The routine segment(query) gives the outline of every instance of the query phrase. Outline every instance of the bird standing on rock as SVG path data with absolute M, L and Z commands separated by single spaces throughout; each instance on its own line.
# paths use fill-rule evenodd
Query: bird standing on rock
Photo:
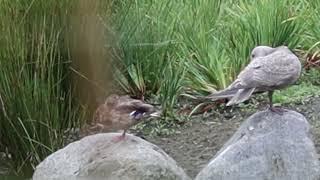
M 110 131 L 111 130 L 124 130 L 121 136 L 115 138 L 114 140 L 117 141 L 125 139 L 125 134 L 128 129 L 133 126 L 140 122 L 144 119 L 150 117 L 159 117 L 160 112 L 156 110 L 153 106 L 142 101 L 137 99 L 133 99 L 128 96 L 120 96 L 113 94 L 106 99 L 105 103 L 99 106 L 95 112 L 93 118 L 93 122 L 94 126 L 91 126 L 89 130 L 98 128 L 100 132 L 106 130 Z
M 213 100 L 224 99 L 226 98 L 230 99 L 226 106 L 240 103 L 248 99 L 253 93 L 258 92 L 263 92 L 268 91 L 270 110 L 281 114 L 284 110 L 273 106 L 272 97 L 274 90 L 282 89 L 292 84 L 297 81 L 300 75 L 301 71 L 301 64 L 297 56 L 293 53 L 285 46 L 281 46 L 274 48 L 267 46 L 257 46 L 252 50 L 250 63 L 242 70 L 235 81 L 225 89 L 221 91 L 212 94 L 204 98 Z

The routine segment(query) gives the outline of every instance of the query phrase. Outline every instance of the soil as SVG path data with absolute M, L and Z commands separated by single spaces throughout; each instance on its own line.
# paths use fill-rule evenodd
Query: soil
M 198 173 L 210 160 L 231 136 L 232 136 L 243 121 L 255 112 L 266 108 L 266 104 L 263 104 L 258 107 L 235 107 L 228 109 L 220 110 L 220 112 L 213 111 L 206 116 L 200 115 L 192 117 L 191 120 L 181 127 L 176 128 L 175 133 L 170 135 L 154 136 L 144 136 L 145 139 L 159 146 L 173 158 L 177 161 L 177 162 L 186 172 L 191 177 L 195 177 Z M 294 104 L 284 105 L 286 109 L 289 109 L 297 111 L 303 114 L 308 120 L 311 125 L 315 145 L 317 149 L 318 153 L 320 153 L 320 97 L 309 97 L 299 104 Z

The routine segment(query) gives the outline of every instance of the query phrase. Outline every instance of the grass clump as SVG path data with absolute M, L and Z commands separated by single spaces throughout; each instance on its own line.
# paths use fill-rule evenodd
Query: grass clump
M 286 45 L 291 49 L 297 48 L 302 42 L 303 27 L 302 18 L 302 12 L 300 11 L 302 7 L 297 1 L 291 1 L 287 0 L 283 1 L 269 0 L 264 0 L 260 1 L 239 1 L 239 3 L 230 7 L 228 11 L 230 14 L 227 24 L 228 33 L 226 33 L 226 40 L 228 43 L 228 52 L 231 56 L 230 58 L 233 62 L 230 68 L 235 70 L 236 74 L 247 64 L 251 50 L 258 45 L 266 45 L 274 47 L 282 45 Z
M 115 19 L 116 30 L 119 34 L 118 52 L 116 55 L 123 65 L 118 76 L 119 81 L 125 91 L 140 97 L 160 93 L 160 100 L 167 101 L 165 89 L 162 82 L 172 82 L 171 87 L 175 84 L 165 73 L 169 69 L 182 67 L 173 65 L 182 60 L 184 61 L 185 75 L 181 83 L 183 87 L 170 92 L 174 103 L 182 89 L 195 93 L 206 94 L 227 87 L 236 77 L 248 62 L 251 50 L 258 45 L 265 45 L 274 46 L 286 45 L 291 49 L 304 48 L 304 43 L 308 43 L 310 39 L 306 35 L 306 28 L 303 20 L 310 15 L 307 10 L 310 5 L 310 1 L 281 1 L 273 0 L 251 1 L 242 0 L 235 2 L 231 0 L 227 1 L 220 1 L 196 0 L 186 2 L 160 1 L 133 1 L 129 3 L 117 4 L 118 9 L 114 15 Z M 165 106 L 172 108 L 173 106 Z
M 69 75 L 68 67 L 70 63 L 70 55 L 65 40 L 64 34 L 67 23 L 66 18 L 69 12 L 67 10 L 72 5 L 67 1 L 35 1 L 6 1 L 1 4 L 0 43 L 0 108 L 0 151 L 7 152 L 11 155 L 14 169 L 18 172 L 25 168 L 36 165 L 45 157 L 49 154 L 55 151 L 63 145 L 65 132 L 66 130 L 74 127 L 78 127 L 82 119 L 83 111 L 73 100 L 69 79 Z
M 187 86 L 196 91 L 202 93 L 226 87 L 232 79 L 229 77 L 230 71 L 229 57 L 227 55 L 223 41 L 219 35 L 222 28 L 222 24 L 221 17 L 224 13 L 223 9 L 225 4 L 221 1 L 198 0 L 187 3 L 182 11 L 183 16 L 180 17 L 179 23 L 179 27 L 177 35 L 181 43 L 180 50 L 186 60 L 185 62 L 188 72 L 186 76 Z
M 174 33 L 176 29 L 176 19 L 173 13 L 176 9 L 179 3 L 166 0 L 164 1 L 139 1 L 123 2 L 115 4 L 117 10 L 113 16 L 112 21 L 114 32 L 118 38 L 116 45 L 113 52 L 114 59 L 119 65 L 116 72 L 116 78 L 124 91 L 127 93 L 140 98 L 149 98 L 154 94 L 161 94 L 157 97 L 163 105 L 164 111 L 169 111 L 172 107 L 176 99 L 177 94 L 180 89 L 180 81 L 176 78 L 179 71 L 182 75 L 184 67 L 177 60 L 176 52 L 177 48 L 177 43 L 174 37 Z

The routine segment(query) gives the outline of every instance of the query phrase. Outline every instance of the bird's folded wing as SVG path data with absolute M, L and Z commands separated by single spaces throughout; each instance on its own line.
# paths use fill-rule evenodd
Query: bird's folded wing
M 236 80 L 225 89 L 205 97 L 207 99 L 215 100 L 225 98 L 229 98 L 234 97 L 238 92 L 239 98 L 235 98 L 235 102 L 242 101 L 251 94 L 255 91 L 263 91 L 275 88 L 275 87 L 287 85 L 293 82 L 297 77 L 300 73 L 301 65 L 297 57 L 293 54 L 286 52 L 279 51 L 267 56 L 255 58 L 241 71 Z
M 286 54 L 279 52 L 281 53 L 274 53 L 268 56 L 257 58 L 250 63 L 238 76 L 237 81 L 239 81 L 238 86 L 241 86 L 245 88 L 270 87 L 280 86 L 291 83 L 292 73 L 296 74 L 297 70 L 294 62 L 296 57 L 291 55 Z

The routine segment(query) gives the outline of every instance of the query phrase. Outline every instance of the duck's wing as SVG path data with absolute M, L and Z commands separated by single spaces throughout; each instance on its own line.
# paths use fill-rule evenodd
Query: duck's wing
M 93 119 L 92 124 L 100 126 L 105 126 L 107 129 L 110 126 L 112 126 L 113 122 L 116 118 L 115 119 L 112 115 L 112 109 L 105 104 L 101 104 L 94 113 L 93 115 Z
M 116 110 L 121 112 L 124 113 L 129 113 L 129 114 L 133 112 L 133 111 L 137 111 L 143 113 L 150 113 L 154 111 L 154 106 L 151 105 L 143 102 L 139 100 L 133 100 L 131 101 L 123 102 L 118 104 L 116 108 Z
M 91 134 L 95 134 L 106 130 L 110 130 L 113 124 L 109 115 L 108 110 L 105 104 L 101 104 L 96 110 L 93 115 L 92 121 L 82 127 L 80 131 L 80 137 L 83 137 Z

